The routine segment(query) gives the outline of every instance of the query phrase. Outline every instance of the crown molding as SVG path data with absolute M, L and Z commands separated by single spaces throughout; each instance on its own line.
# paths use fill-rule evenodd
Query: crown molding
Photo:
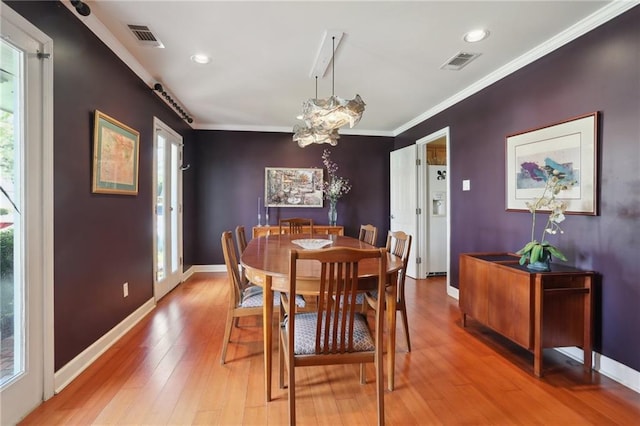
M 640 4 L 638 0 L 615 0 L 570 27 L 495 71 L 461 91 L 396 129 L 392 133 L 396 136 L 456 104 L 494 83 L 552 52 L 636 6 Z
M 194 129 L 199 130 L 209 130 L 232 131 L 264 132 L 288 133 L 293 134 L 292 127 L 272 126 L 246 125 L 224 125 L 202 124 L 194 124 Z M 390 131 L 375 131 L 363 129 L 364 130 L 352 129 L 340 129 L 339 134 L 344 136 L 349 135 L 365 136 L 388 137 L 394 137 L 394 134 Z

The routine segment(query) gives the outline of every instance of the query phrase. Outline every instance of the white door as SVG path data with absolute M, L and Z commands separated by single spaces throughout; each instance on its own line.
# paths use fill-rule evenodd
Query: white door
M 391 152 L 390 157 L 390 231 L 402 231 L 412 236 L 412 245 L 406 275 L 415 278 L 418 273 L 416 259 L 420 256 L 418 249 L 419 245 L 415 243 L 417 235 L 417 177 L 416 146 L 413 145 Z
M 52 102 L 52 85 L 51 58 L 46 54 L 52 51 L 52 43 L 50 39 L 2 3 L 1 7 L 0 72 L 0 309 L 1 372 L 0 383 L 0 424 L 14 424 L 53 393 L 52 315 L 53 263 L 52 234 L 53 212 L 52 193 L 52 137 L 51 128 Z
M 154 263 L 154 289 L 155 299 L 159 300 L 181 282 L 182 272 L 182 138 L 164 123 L 154 117 L 154 143 L 155 147 L 154 166 L 154 219 L 155 232 L 154 245 L 155 250 Z

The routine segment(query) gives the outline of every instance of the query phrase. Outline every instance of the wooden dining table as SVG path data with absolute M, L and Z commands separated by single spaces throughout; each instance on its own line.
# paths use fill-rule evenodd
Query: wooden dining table
M 249 280 L 263 288 L 263 309 L 264 359 L 266 400 L 271 401 L 272 363 L 272 332 L 274 307 L 272 301 L 274 291 L 289 292 L 289 257 L 291 249 L 304 250 L 293 241 L 301 239 L 323 239 L 332 241 L 327 247 L 347 247 L 363 249 L 377 248 L 352 237 L 333 235 L 286 235 L 282 234 L 255 238 L 250 241 L 241 256 L 241 263 Z M 388 390 L 393 390 L 394 382 L 396 311 L 397 274 L 402 267 L 402 259 L 387 252 L 387 297 L 386 304 L 388 328 L 387 341 Z M 320 270 L 318 262 L 310 261 L 298 261 L 297 294 L 316 296 L 319 290 Z M 359 266 L 360 285 L 363 291 L 377 289 L 376 279 L 370 279 L 377 276 L 378 262 L 374 259 L 364 259 Z

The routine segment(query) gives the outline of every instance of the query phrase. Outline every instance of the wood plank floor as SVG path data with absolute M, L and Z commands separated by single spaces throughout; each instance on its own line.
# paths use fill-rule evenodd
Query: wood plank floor
M 188 425 L 278 425 L 287 423 L 287 392 L 277 387 L 277 362 L 274 366 L 274 401 L 264 402 L 261 320 L 248 318 L 241 319 L 241 327 L 233 330 L 226 366 L 219 363 L 228 293 L 225 273 L 195 275 L 161 300 L 156 309 L 59 394 L 40 406 L 23 421 L 24 425 L 72 424 L 77 425 Z M 408 308 L 413 351 L 406 354 L 404 337 L 399 324 L 396 363 L 396 390 L 385 393 L 386 425 L 431 424 L 640 424 L 640 395 L 597 373 L 586 374 L 578 363 L 552 350 L 545 351 L 545 375 L 541 380 L 533 376 L 533 356 L 471 320 L 468 328 L 462 328 L 456 300 L 446 296 L 444 277 L 417 280 L 407 279 Z M 351 425 L 376 423 L 373 367 L 368 370 L 369 384 L 360 385 L 357 366 L 313 367 L 297 370 L 298 423 L 308 425 Z

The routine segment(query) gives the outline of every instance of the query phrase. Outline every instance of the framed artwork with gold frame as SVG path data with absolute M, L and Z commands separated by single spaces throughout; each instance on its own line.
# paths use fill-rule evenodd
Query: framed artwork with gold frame
M 94 121 L 93 171 L 92 188 L 93 193 L 132 195 L 137 195 L 138 191 L 139 145 L 139 132 L 96 109 Z

